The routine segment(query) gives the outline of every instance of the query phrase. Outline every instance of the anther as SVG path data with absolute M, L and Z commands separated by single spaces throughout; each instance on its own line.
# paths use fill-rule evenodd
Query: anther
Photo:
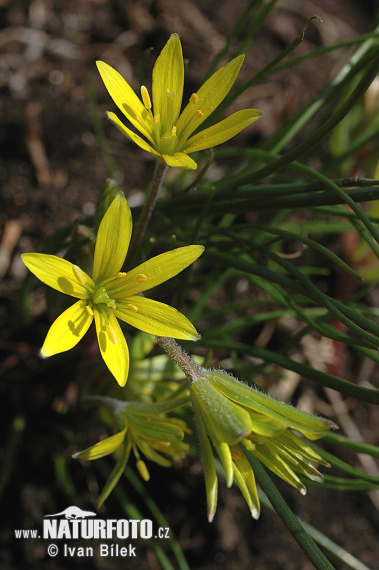
M 256 446 L 249 438 L 244 438 L 243 437 L 242 442 L 246 449 L 247 449 L 250 451 L 251 451 L 255 450 Z
M 130 310 L 134 312 L 138 312 L 138 307 L 135 305 L 131 303 L 130 303 L 127 305 Z
M 203 112 L 202 111 L 198 109 L 195 114 L 199 117 L 202 117 L 203 116 Z
M 143 460 L 138 460 L 136 463 L 137 471 L 138 469 L 139 473 L 144 481 L 149 481 L 150 477 L 150 475 L 145 463 L 144 462 Z
M 175 137 L 176 135 L 177 130 L 176 126 L 173 126 L 171 132 L 171 136 Z
M 193 105 L 197 104 L 198 100 L 198 95 L 195 93 L 193 93 L 190 98 L 189 100 Z
M 87 313 L 91 316 L 95 315 L 94 314 L 93 310 L 92 309 L 88 304 L 86 307 L 86 309 Z
M 87 284 L 86 283 L 86 277 L 85 273 L 81 270 L 81 268 L 76 265 L 73 265 L 72 270 L 73 268 L 73 272 L 77 280 L 83 285 Z
M 136 276 L 136 280 L 141 283 L 147 280 L 148 279 L 146 275 L 141 273 Z
M 152 106 L 150 97 L 149 93 L 147 89 L 143 84 L 141 87 L 141 94 L 143 103 L 146 109 L 151 109 Z
M 125 277 L 127 273 L 125 272 L 120 272 L 118 273 L 117 273 L 116 277 L 119 278 Z
M 114 329 L 111 325 L 107 325 L 106 327 L 106 331 L 109 339 L 113 344 L 117 344 L 117 338 L 116 333 Z
M 158 114 L 154 116 L 153 120 L 156 125 L 159 123 L 160 119 L 160 114 Z
M 241 451 L 237 448 L 232 448 L 230 449 L 231 453 L 232 460 L 237 460 L 241 459 L 242 455 L 243 455 L 242 451 Z

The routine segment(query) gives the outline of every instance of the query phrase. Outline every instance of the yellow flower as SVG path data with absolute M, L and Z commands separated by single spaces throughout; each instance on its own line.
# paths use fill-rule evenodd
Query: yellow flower
M 184 67 L 182 49 L 178 35 L 172 34 L 154 65 L 152 83 L 152 103 L 146 86 L 141 87 L 141 101 L 120 74 L 106 63 L 99 61 L 97 65 L 105 86 L 117 106 L 133 126 L 141 133 L 142 137 L 132 131 L 123 124 L 114 113 L 108 112 L 108 117 L 121 132 L 145 150 L 153 154 L 169 166 L 187 169 L 195 169 L 198 165 L 188 155 L 194 152 L 214 147 L 230 139 L 261 116 L 261 111 L 254 109 L 246 109 L 237 112 L 213 126 L 199 131 L 201 125 L 221 103 L 232 87 L 240 70 L 244 57 L 240 55 L 212 75 L 197 92 L 192 94 L 187 105 L 181 114 L 184 80 Z
M 193 245 L 176 249 L 157 256 L 143 263 L 127 273 L 120 272 L 126 256 L 132 231 L 132 221 L 130 209 L 123 194 L 119 192 L 104 215 L 99 228 L 95 248 L 92 278 L 79 267 L 62 258 L 52 255 L 32 253 L 22 255 L 23 262 L 42 282 L 59 291 L 80 299 L 59 316 L 49 330 L 41 351 L 42 356 L 48 357 L 71 349 L 80 341 L 94 319 L 101 354 L 109 369 L 121 386 L 126 384 L 129 367 L 129 356 L 127 344 L 117 318 L 141 330 L 151 334 L 189 340 L 197 340 L 198 335 L 195 329 L 185 316 L 170 306 L 144 297 L 139 294 L 171 278 L 183 270 L 202 254 L 204 247 L 199 245 Z
M 295 430 L 311 440 L 323 437 L 326 431 L 337 427 L 334 423 L 326 419 L 309 414 L 277 400 L 242 383 L 222 370 L 202 370 L 205 372 L 191 383 L 191 400 L 197 427 L 204 469 L 208 508 L 208 519 L 212 522 L 217 506 L 217 493 L 218 485 L 211 443 L 217 452 L 223 467 L 228 488 L 236 481 L 253 517 L 257 519 L 260 513 L 260 505 L 253 470 L 247 457 L 249 453 L 253 454 L 271 471 L 306 495 L 306 487 L 298 476 L 297 471 L 314 481 L 323 482 L 323 476 L 309 461 L 313 461 L 326 466 L 330 465 L 302 439 L 289 430 Z
M 118 456 L 117 462 L 104 487 L 99 499 L 99 506 L 104 502 L 114 488 L 125 469 L 132 450 L 136 460 L 136 466 L 142 478 L 147 482 L 150 478 L 146 464 L 141 458 L 140 453 L 150 460 L 164 467 L 169 467 L 173 464 L 173 460 L 184 457 L 189 446 L 183 442 L 184 433 L 189 431 L 184 421 L 166 415 L 167 413 L 188 402 L 188 395 L 180 398 L 169 399 L 158 403 L 147 404 L 138 402 L 123 402 L 110 398 L 95 397 L 88 399 L 104 405 L 112 410 L 117 424 L 122 430 L 113 435 L 80 452 L 73 454 L 74 458 L 85 460 L 95 460 L 115 452 Z

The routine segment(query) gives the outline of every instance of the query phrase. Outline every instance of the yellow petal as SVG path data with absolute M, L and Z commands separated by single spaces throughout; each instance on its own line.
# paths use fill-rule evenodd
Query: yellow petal
M 213 126 L 200 132 L 189 139 L 184 146 L 183 152 L 190 153 L 210 148 L 219 145 L 233 137 L 246 127 L 257 120 L 262 116 L 262 112 L 255 109 L 245 109 L 237 112 Z
M 252 432 L 252 421 L 249 414 L 244 408 L 233 402 L 224 396 L 211 384 L 206 376 L 199 378 L 191 384 L 192 396 L 192 400 L 196 398 L 203 413 L 207 431 L 220 441 L 233 445 Z
M 199 336 L 196 330 L 187 318 L 181 313 L 174 308 L 162 303 L 153 300 L 138 296 L 134 296 L 117 301 L 117 308 L 113 311 L 118 318 L 143 331 L 154 335 L 186 340 L 197 340 Z M 129 308 L 131 304 L 133 309 Z
M 257 434 L 267 437 L 271 437 L 281 431 L 285 431 L 287 424 L 279 419 L 267 415 L 251 412 L 250 415 L 252 421 L 253 429 L 252 431 Z
M 157 156 L 161 156 L 152 146 L 138 135 L 133 132 L 124 125 L 113 112 L 108 112 L 107 115 L 109 119 L 125 136 L 131 140 L 141 148 Z
M 80 300 L 65 311 L 55 320 L 49 330 L 41 351 L 42 357 L 48 357 L 68 350 L 74 347 L 81 339 L 87 331 L 94 318 L 86 311 L 87 300 Z
M 89 460 L 93 460 L 101 458 L 108 455 L 112 453 L 119 447 L 123 444 L 126 432 L 126 428 L 112 436 L 107 438 L 80 452 L 75 453 L 72 457 L 76 459 Z
M 29 253 L 21 255 L 22 261 L 35 276 L 44 283 L 57 290 L 64 293 L 80 299 L 85 299 L 89 297 L 89 291 L 94 288 L 94 282 L 86 273 L 82 272 L 85 282 L 84 284 L 78 280 L 75 274 L 72 263 L 59 257 L 52 255 L 36 253 Z
M 94 256 L 93 275 L 94 281 L 98 282 L 109 277 L 116 276 L 120 270 L 125 259 L 130 240 L 132 228 L 132 219 L 131 212 L 124 195 L 120 192 L 115 197 L 105 214 L 100 225 L 97 236 Z
M 259 448 L 254 450 L 253 455 L 270 470 L 289 484 L 298 489 L 302 495 L 306 495 L 306 488 L 295 472 L 291 468 L 275 451 L 275 449 L 271 449 L 270 445 L 270 440 L 268 439 L 268 445 L 260 445 Z
M 191 245 L 169 251 L 154 257 L 143 263 L 127 273 L 125 277 L 118 279 L 114 287 L 108 286 L 109 295 L 116 300 L 143 292 L 164 282 L 173 277 L 182 271 L 197 259 L 204 252 L 204 246 L 198 245 Z
M 207 501 L 208 521 L 212 522 L 214 518 L 217 507 L 218 489 L 218 482 L 217 478 L 214 458 L 212 448 L 207 433 L 207 431 L 202 419 L 202 414 L 197 399 L 191 394 L 192 405 L 193 409 L 201 455 L 204 471 L 206 491 Z
M 160 123 L 162 127 L 162 132 L 169 131 L 176 123 L 180 112 L 183 92 L 184 78 L 184 68 L 183 57 L 180 39 L 177 34 L 173 34 L 165 45 L 154 66 L 152 88 L 154 115 L 160 114 Z M 167 90 L 173 93 L 173 101 L 168 105 L 167 101 L 168 99 Z M 172 103 L 172 112 L 168 109 Z
M 153 143 L 153 121 L 143 104 L 129 85 L 117 71 L 107 64 L 101 61 L 96 62 L 96 63 L 103 81 L 108 92 L 117 106 L 124 114 L 131 123 L 149 140 Z
M 321 417 L 315 416 L 276 399 L 239 381 L 225 372 L 220 370 L 214 370 L 211 377 L 218 389 L 229 398 L 243 406 L 282 421 L 289 427 L 301 432 L 308 438 L 313 435 L 321 438 L 326 430 L 338 427 L 331 421 Z M 315 432 L 319 432 L 318 436 Z
M 188 170 L 193 170 L 197 168 L 197 163 L 191 158 L 183 152 L 176 152 L 172 155 L 168 155 L 164 154 L 162 156 L 164 160 L 168 166 L 176 168 L 180 168 Z
M 216 71 L 203 85 L 197 93 L 196 104 L 190 101 L 180 116 L 176 125 L 179 138 L 178 148 L 183 148 L 185 142 L 188 138 L 209 116 L 218 106 L 222 102 L 234 83 L 244 59 L 244 55 L 240 55 L 225 66 Z M 195 112 L 201 110 L 201 117 Z
M 243 453 L 241 453 L 238 459 L 234 460 L 234 476 L 241 491 L 248 505 L 254 519 L 258 520 L 260 513 L 260 503 L 257 491 L 254 473 L 252 467 Z M 239 451 L 238 447 L 236 451 Z
M 98 309 L 98 306 L 94 306 L 94 311 L 97 335 L 101 354 L 106 364 L 110 371 L 116 379 L 120 386 L 124 386 L 127 380 L 129 368 L 129 353 L 127 344 L 117 319 L 111 311 L 106 312 Z M 111 327 L 117 343 L 111 341 L 107 328 Z
M 98 503 L 98 508 L 102 505 L 114 488 L 125 470 L 126 465 L 129 458 L 132 445 L 130 441 L 126 441 L 128 442 L 124 445 L 115 465 L 105 484 L 100 495 Z
M 160 442 L 168 442 L 173 443 L 184 438 L 184 432 L 180 427 L 169 421 L 154 421 L 154 418 L 145 416 L 139 417 L 134 414 L 129 414 L 129 424 L 135 434 L 148 440 L 151 446 L 153 440 L 157 440 Z

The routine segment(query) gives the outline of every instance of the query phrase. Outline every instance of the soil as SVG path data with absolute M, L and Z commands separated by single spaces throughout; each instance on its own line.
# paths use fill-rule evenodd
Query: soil
M 0 283 L 0 408 L 3 434 L 0 467 L 1 520 L 0 525 L 0 567 L 5 570 L 33 568 L 55 570 L 70 568 L 113 570 L 120 568 L 160 568 L 151 549 L 137 559 L 103 558 L 48 558 L 44 540 L 14 539 L 14 529 L 40 528 L 43 515 L 63 511 L 73 495 L 86 510 L 95 510 L 99 473 L 70 459 L 71 452 L 101 434 L 101 425 L 94 413 L 83 408 L 78 400 L 87 373 L 74 354 L 43 362 L 37 355 L 51 319 L 46 315 L 45 290 L 36 288 L 31 318 L 24 317 L 21 293 L 26 272 L 19 254 L 38 249 L 40 243 L 60 227 L 78 217 L 93 215 L 97 194 L 109 175 L 95 136 L 96 120 L 101 122 L 117 166 L 122 186 L 131 204 L 138 204 L 152 173 L 153 161 L 146 153 L 128 143 L 105 119 L 105 111 L 115 109 L 96 71 L 95 60 L 104 58 L 137 89 L 142 55 L 147 54 L 146 75 L 149 79 L 152 64 L 171 33 L 179 33 L 187 63 L 186 89 L 192 93 L 248 3 L 244 0 L 0 0 L 0 228 L 1 234 Z M 154 466 L 147 490 L 160 507 L 177 538 L 192 569 L 307 570 L 313 568 L 276 516 L 264 507 L 259 521 L 253 521 L 239 492 L 220 484 L 219 508 L 213 525 L 206 522 L 205 495 L 200 463 L 191 456 L 171 472 Z M 281 0 L 276 5 L 246 52 L 241 79 L 247 79 L 270 61 L 297 36 L 308 18 L 316 13 L 324 21 L 310 23 L 298 53 L 369 31 L 378 8 L 376 1 Z M 373 569 L 379 569 L 378 526 L 377 507 L 367 494 L 343 493 L 310 486 L 306 498 L 278 482 L 278 486 L 294 511 Z M 347 61 L 354 48 L 345 48 L 282 72 L 244 93 L 231 110 L 253 106 L 265 112 L 254 133 L 255 140 L 264 139 L 321 90 Z M 369 406 L 354 401 L 349 403 L 367 442 L 376 443 L 378 422 Z M 118 497 L 112 496 L 102 514 L 112 518 L 124 517 Z M 143 504 L 130 487 L 128 493 L 143 511 Z M 345 459 L 349 462 L 357 461 L 350 453 Z M 91 100 L 95 109 L 91 116 Z

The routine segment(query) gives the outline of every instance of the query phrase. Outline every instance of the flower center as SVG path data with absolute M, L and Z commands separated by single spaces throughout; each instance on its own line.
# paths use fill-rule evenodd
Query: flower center
M 180 133 L 177 134 L 177 128 L 174 123 L 178 117 L 174 117 L 174 110 L 175 92 L 166 87 L 165 95 L 161 104 L 162 107 L 159 113 L 153 115 L 151 99 L 148 90 L 143 84 L 141 87 L 141 96 L 143 104 L 146 110 L 146 114 L 145 118 L 150 120 L 153 125 L 153 131 L 152 135 L 154 140 L 156 150 L 162 155 L 173 155 L 182 147 L 188 136 L 192 132 L 201 124 L 204 113 L 197 107 L 200 103 L 198 95 L 194 92 L 189 100 L 193 107 L 193 112 L 187 118 L 186 123 L 181 125 Z
M 154 124 L 154 136 L 157 150 L 162 154 L 174 155 L 178 140 L 176 131 L 176 127 L 174 124 L 174 107 L 175 93 L 168 88 L 166 89 L 165 96 L 165 100 L 161 112 L 153 116 L 150 96 L 146 86 L 142 85 L 141 88 L 141 97 L 145 108 L 148 112 Z
M 103 303 L 108 307 L 114 309 L 116 309 L 116 304 L 115 300 L 110 297 L 108 293 L 106 288 L 102 286 L 98 286 L 95 290 L 92 296 L 92 300 L 94 304 L 98 304 Z

